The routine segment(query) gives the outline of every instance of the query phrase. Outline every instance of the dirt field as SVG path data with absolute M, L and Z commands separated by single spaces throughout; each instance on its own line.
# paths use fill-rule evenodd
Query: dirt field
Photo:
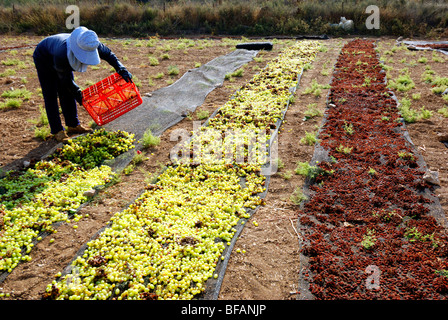
M 233 252 L 226 272 L 219 299 L 269 299 L 284 300 L 296 298 L 298 275 L 298 244 L 296 230 L 296 207 L 289 198 L 296 188 L 301 188 L 305 180 L 294 172 L 298 162 L 310 161 L 315 147 L 299 143 L 301 138 L 308 132 L 316 132 L 321 123 L 326 101 L 327 89 L 322 90 L 319 96 L 302 94 L 314 80 L 323 85 L 330 83 L 333 66 L 343 45 L 349 39 L 332 39 L 323 42 L 328 50 L 319 52 L 311 68 L 304 73 L 294 101 L 288 111 L 279 136 L 279 156 L 283 165 L 277 174 L 271 178 L 265 206 L 259 209 L 245 227 L 235 246 L 246 253 Z M 19 264 L 0 286 L 0 292 L 9 293 L 9 299 L 20 300 L 37 300 L 57 273 L 67 265 L 79 248 L 107 223 L 113 214 L 121 210 L 141 192 L 150 177 L 154 177 L 169 159 L 169 152 L 176 142 L 169 141 L 170 131 L 180 128 L 192 128 L 192 121 L 197 120 L 195 113 L 165 132 L 158 147 L 144 151 L 149 158 L 128 175 L 122 175 L 118 183 L 103 191 L 90 203 L 82 209 L 80 213 L 90 215 L 77 222 L 78 228 L 73 230 L 73 223 L 63 223 L 55 234 L 40 241 L 31 252 L 32 261 Z M 437 138 L 437 133 L 447 133 L 448 119 L 437 111 L 447 103 L 440 97 L 431 92 L 431 86 L 421 79 L 426 66 L 430 66 L 438 76 L 448 75 L 447 55 L 435 54 L 439 59 L 434 60 L 431 52 L 397 50 L 391 51 L 395 44 L 395 39 L 382 39 L 379 43 L 379 53 L 390 68 L 391 79 L 398 76 L 403 68 L 407 69 L 416 86 L 407 95 L 420 93 L 420 100 L 413 99 L 413 108 L 419 109 L 424 105 L 427 110 L 433 111 L 431 118 L 407 125 L 411 138 L 422 154 L 431 170 L 438 170 L 441 187 L 436 190 L 445 213 L 448 207 L 448 150 Z M 45 154 L 56 142 L 52 139 L 43 140 L 35 137 L 35 127 L 46 127 L 32 122 L 40 116 L 39 106 L 43 106 L 43 100 L 39 93 L 39 86 L 32 59 L 32 47 L 0 52 L 0 61 L 18 62 L 14 65 L 0 64 L 0 94 L 10 89 L 25 88 L 31 92 L 31 97 L 22 103 L 21 108 L 0 110 L 1 139 L 0 150 L 0 167 L 6 170 L 20 167 L 24 161 Z M 135 82 L 140 82 L 140 93 L 145 94 L 167 85 L 198 64 L 203 64 L 233 49 L 236 42 L 228 40 L 198 40 L 189 42 L 176 40 L 156 40 L 149 48 L 146 41 L 105 39 L 105 43 L 111 48 L 134 76 Z M 244 76 L 225 81 L 223 86 L 213 91 L 198 110 L 207 110 L 211 112 L 226 102 L 234 92 L 279 53 L 283 47 L 289 44 L 290 40 L 274 41 L 274 50 L 260 53 L 260 58 L 244 66 Z M 110 74 L 110 67 L 104 62 L 95 70 L 90 70 L 85 74 L 77 74 L 76 82 L 84 88 Z M 24 44 L 35 44 L 42 38 L 36 37 L 2 37 L 2 46 L 16 46 Z M 304 113 L 310 104 L 315 104 L 321 114 L 304 122 Z M 81 123 L 88 124 L 92 119 L 81 106 L 79 112 Z M 168 76 L 169 65 L 176 65 L 180 71 L 178 75 Z M 149 55 L 158 58 L 159 65 L 152 67 L 149 63 Z M 417 62 L 420 57 L 427 57 L 427 63 Z M 402 99 L 406 93 L 396 92 L 398 98 Z M 155 74 L 165 73 L 160 79 L 155 79 Z M 161 59 L 164 54 L 169 55 L 169 59 Z M 5 102 L 7 98 L 0 98 L 0 103 Z

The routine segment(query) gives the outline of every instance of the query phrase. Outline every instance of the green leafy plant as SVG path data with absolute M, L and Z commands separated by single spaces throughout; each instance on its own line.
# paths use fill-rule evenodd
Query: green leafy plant
M 277 168 L 279 169 L 283 169 L 284 167 L 285 166 L 283 161 L 279 158 L 276 159 Z
M 325 45 L 321 45 L 320 49 L 319 47 L 319 52 L 327 52 L 328 50 L 328 49 Z
M 9 68 L 4 71 L 5 72 L 0 73 L 0 77 L 5 77 L 12 76 L 16 75 L 16 71 L 13 69 Z
M 448 277 L 448 270 L 444 269 L 440 270 L 435 270 L 434 272 L 439 275 L 444 277 Z
M 305 117 L 305 121 L 306 120 L 319 116 L 323 115 L 322 114 L 317 108 L 317 104 L 316 103 L 312 103 L 308 105 L 306 110 L 304 113 Z
M 153 56 L 149 57 L 149 63 L 151 66 L 155 66 L 159 65 L 159 60 L 155 57 L 151 57 Z
M 16 66 L 22 69 L 26 68 L 26 66 L 24 62 L 16 58 L 13 59 L 9 58 L 6 60 L 2 60 L 1 63 L 2 65 L 9 66 Z
M 404 98 L 400 101 L 399 110 L 405 122 L 409 123 L 413 123 L 419 120 L 421 116 L 417 111 L 411 108 L 411 100 L 407 98 Z
M 406 92 L 414 88 L 415 88 L 415 84 L 411 77 L 410 78 L 409 74 L 399 75 L 396 79 L 389 81 L 388 88 L 400 91 L 401 92 Z
M 305 137 L 301 138 L 300 143 L 308 145 L 314 145 L 318 140 L 315 133 L 311 132 L 305 132 Z
M 234 77 L 242 77 L 244 74 L 244 69 L 242 68 L 240 68 L 231 73 L 231 76 Z
M 414 155 L 412 153 L 408 152 L 400 152 L 399 151 L 398 156 L 404 160 L 409 160 L 414 161 L 415 159 Z
M 146 158 L 145 152 L 137 151 L 134 156 L 132 160 L 132 163 L 135 165 L 137 165 L 143 162 Z
M 445 59 L 441 58 L 443 57 L 438 57 L 438 56 L 433 54 L 432 59 L 432 61 L 439 63 L 441 63 L 445 62 Z
M 350 154 L 353 148 L 354 147 L 343 146 L 345 145 L 340 144 L 336 149 L 337 152 L 345 154 Z
M 436 86 L 431 89 L 432 93 L 440 95 L 445 91 L 445 88 L 442 86 Z
M 201 110 L 197 112 L 197 117 L 199 120 L 203 120 L 208 118 L 210 116 L 210 112 L 206 110 Z
M 372 249 L 375 245 L 377 240 L 375 236 L 375 230 L 373 229 L 367 229 L 367 231 L 365 235 L 364 234 L 363 239 L 361 242 L 361 246 L 366 249 L 368 250 Z
M 51 134 L 50 129 L 46 126 L 42 126 L 44 127 L 36 127 L 34 131 L 34 136 L 39 139 L 44 140 L 46 140 Z
M 434 234 L 427 234 L 425 235 L 419 231 L 417 227 L 413 227 L 411 228 L 407 228 L 404 234 L 405 238 L 406 238 L 411 242 L 421 241 L 422 242 L 427 241 L 431 241 L 433 247 L 435 248 L 439 245 L 438 244 L 437 240 L 434 238 Z
M 422 240 L 422 235 L 416 227 L 411 227 L 413 228 L 408 228 L 405 233 L 405 237 L 411 242 L 413 242 L 417 241 Z
M 446 118 L 448 118 L 448 108 L 447 106 L 443 106 L 445 107 L 438 109 L 438 111 L 437 112 Z
M 132 79 L 132 80 L 134 83 L 136 87 L 140 88 L 142 86 L 142 82 L 141 81 L 138 77 L 134 75 Z
M 429 61 L 428 60 L 426 57 L 420 57 L 417 61 L 420 63 L 425 64 Z
M 329 87 L 329 85 L 324 85 L 318 84 L 316 79 L 313 79 L 309 88 L 305 89 L 302 94 L 304 94 L 302 95 L 312 94 L 317 97 L 320 97 L 322 89 L 328 89 Z
M 282 178 L 286 180 L 290 180 L 292 178 L 293 174 L 294 173 L 290 170 L 288 171 L 283 173 L 279 173 L 279 174 Z
M 412 94 L 412 99 L 415 100 L 420 100 L 421 98 L 421 93 L 414 93 L 416 94 Z
M 365 77 L 364 81 L 363 86 L 367 86 L 366 87 L 370 86 L 372 79 L 369 77 Z
M 15 89 L 11 90 L 8 90 L 3 92 L 1 96 L 1 97 L 6 98 L 20 98 L 26 101 L 27 100 L 28 100 L 31 98 L 32 94 L 29 90 L 25 89 Z
M 6 99 L 5 102 L 1 103 L 0 104 L 0 109 L 16 109 L 21 107 L 22 105 L 22 100 L 18 99 Z
M 303 202 L 307 200 L 307 198 L 303 193 L 299 187 L 297 187 L 291 195 L 290 197 L 290 201 L 296 205 L 300 205 Z
M 347 123 L 345 120 L 344 123 L 343 127 L 345 132 L 350 135 L 354 134 L 354 130 L 353 125 L 352 123 Z
M 175 65 L 170 65 L 168 68 L 168 74 L 172 76 L 178 75 L 179 73 L 179 68 Z
M 242 77 L 244 73 L 244 69 L 242 68 L 240 68 L 233 72 L 229 73 L 228 72 L 225 76 L 225 79 L 228 80 L 232 78 L 233 77 Z
M 158 146 L 160 143 L 160 137 L 157 137 L 153 135 L 150 129 L 148 129 L 144 134 L 142 139 L 141 140 L 143 148 L 147 148 L 155 146 Z
M 434 94 L 442 94 L 448 87 L 448 77 L 442 77 L 436 76 L 431 82 L 431 84 L 433 88 L 431 89 Z
M 163 60 L 169 60 L 170 59 L 170 55 L 167 53 L 163 53 L 165 54 L 162 54 L 160 58 Z
M 305 64 L 303 67 L 303 71 L 306 71 L 312 69 L 312 65 L 309 63 Z
M 39 106 L 39 110 L 40 114 L 38 118 L 33 120 L 30 120 L 30 122 L 36 125 L 42 126 L 47 125 L 48 125 L 48 120 L 45 108 L 41 106 Z
M 432 83 L 434 79 L 433 75 L 435 74 L 435 71 L 431 69 L 431 67 L 430 66 L 426 66 L 425 70 L 422 75 L 420 79 L 426 83 Z
M 312 166 L 307 162 L 298 162 L 295 171 L 296 174 L 304 176 L 309 178 L 310 179 L 315 179 L 318 175 L 325 174 L 330 175 L 328 174 L 333 174 L 334 170 L 328 171 L 323 169 L 318 166 Z
M 316 166 L 312 166 L 307 162 L 298 162 L 295 171 L 296 174 L 306 176 L 311 176 L 317 169 L 317 167 Z
M 424 107 L 423 105 L 420 111 L 420 114 L 422 119 L 430 119 L 432 117 L 433 113 L 432 111 L 425 109 L 425 105 Z

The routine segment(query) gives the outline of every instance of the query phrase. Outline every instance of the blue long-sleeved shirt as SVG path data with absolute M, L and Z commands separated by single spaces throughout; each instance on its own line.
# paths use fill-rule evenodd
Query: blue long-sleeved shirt
M 70 92 L 74 93 L 80 90 L 79 86 L 75 82 L 72 78 L 72 72 L 74 71 L 69 62 L 67 55 L 67 38 L 71 35 L 67 33 L 63 33 L 51 36 L 50 36 L 42 40 L 37 46 L 33 54 L 36 64 L 41 64 L 47 68 L 53 68 L 56 72 L 60 81 Z M 113 52 L 104 44 L 100 43 L 97 50 L 101 59 L 106 61 L 117 71 L 124 67 Z

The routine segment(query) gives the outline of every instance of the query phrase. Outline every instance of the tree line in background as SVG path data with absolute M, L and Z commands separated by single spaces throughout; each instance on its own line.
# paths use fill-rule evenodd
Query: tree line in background
M 65 24 L 68 14 L 64 11 L 68 5 L 74 4 L 80 7 L 80 23 L 102 35 L 145 37 L 157 34 L 164 36 L 168 35 L 185 36 L 199 34 L 222 35 L 269 36 L 291 36 L 317 34 L 342 35 L 347 32 L 329 25 L 339 23 L 341 17 L 353 20 L 355 29 L 350 34 L 381 36 L 386 35 L 448 37 L 448 0 L 442 0 L 326 0 L 321 1 L 305 0 L 182 0 L 100 0 L 94 1 L 80 0 L 76 1 L 60 0 L 3 0 L 0 4 L 0 33 L 31 33 L 42 35 L 68 31 Z M 378 5 L 380 12 L 380 29 L 367 29 L 365 22 L 369 14 L 365 12 L 367 7 L 372 4 Z

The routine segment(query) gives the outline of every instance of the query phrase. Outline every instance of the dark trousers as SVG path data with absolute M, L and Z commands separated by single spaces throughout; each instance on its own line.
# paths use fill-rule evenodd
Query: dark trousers
M 34 58 L 34 62 L 37 70 L 38 78 L 41 86 L 47 115 L 52 135 L 64 129 L 61 120 L 58 103 L 58 97 L 66 126 L 75 127 L 79 124 L 76 100 L 68 90 L 61 83 L 56 71 L 49 65 L 43 61 L 41 61 L 37 58 Z M 71 76 L 73 80 L 73 72 Z

